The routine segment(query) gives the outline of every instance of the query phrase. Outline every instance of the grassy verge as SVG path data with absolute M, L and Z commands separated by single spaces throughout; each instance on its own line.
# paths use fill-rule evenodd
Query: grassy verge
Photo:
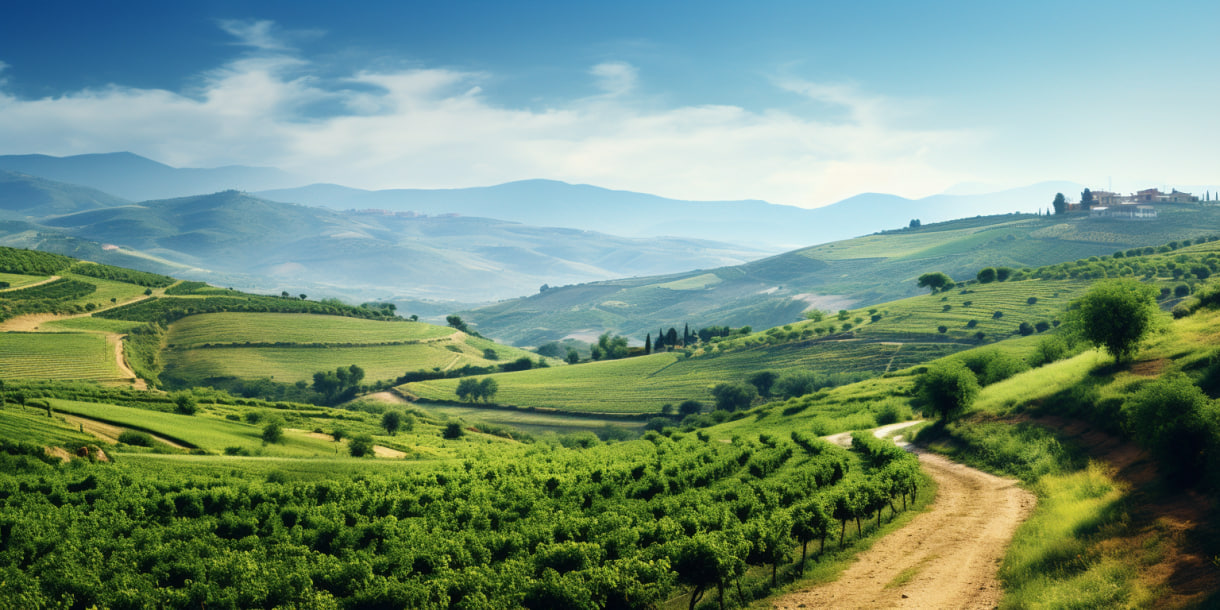
M 1054 430 L 1029 422 L 1016 422 L 979 416 L 944 426 L 929 426 L 917 439 L 931 449 L 978 468 L 1022 479 L 1038 495 L 1038 504 L 1033 514 L 1016 532 L 998 573 L 1005 590 L 1001 608 L 1119 607 L 1146 607 L 1157 598 L 1157 588 L 1141 579 L 1141 568 L 1148 566 L 1148 555 L 1144 549 L 1147 539 L 1133 523 L 1130 491 L 1104 464 L 1089 461 L 1080 447 L 1061 439 Z

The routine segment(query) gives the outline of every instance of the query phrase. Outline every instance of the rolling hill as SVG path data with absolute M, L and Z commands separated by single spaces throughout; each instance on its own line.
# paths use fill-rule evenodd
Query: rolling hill
M 0 218 L 19 218 L 42 217 L 73 213 L 85 210 L 125 205 L 130 202 L 98 190 L 44 179 L 20 173 L 0 170 Z
M 1110 254 L 1117 250 L 1154 245 L 1211 234 L 1220 219 L 1220 206 L 1170 203 L 1159 207 L 1159 219 L 1145 223 L 1072 214 L 1062 216 L 1006 215 L 961 219 L 813 246 L 740 265 L 646 278 L 634 278 L 559 287 L 534 295 L 460 313 L 484 334 L 515 345 L 536 345 L 570 336 L 588 339 L 604 332 L 622 334 L 642 343 L 646 333 L 687 323 L 694 327 L 720 325 L 765 328 L 797 321 L 807 309 L 835 310 L 872 305 L 925 292 L 917 286 L 917 277 L 929 271 L 943 271 L 958 281 L 969 279 L 982 267 L 1003 266 L 1020 269 Z
M 83 211 L 60 209 L 62 213 L 0 224 L 0 244 L 29 247 L 247 289 L 303 291 L 357 300 L 411 298 L 484 302 L 536 292 L 541 285 L 670 272 L 697 267 L 738 263 L 762 255 L 758 250 L 705 241 L 673 238 L 629 239 L 595 232 L 530 226 L 492 219 L 448 216 L 430 217 L 344 212 L 259 199 L 234 190 L 219 193 L 134 204 L 118 200 L 108 207 L 86 206 Z M 78 187 L 25 177 L 19 183 L 47 200 Z
M 405 189 L 369 191 L 327 184 L 257 193 L 269 199 L 346 209 L 376 208 L 430 214 L 456 213 L 536 224 L 555 225 L 636 237 L 670 235 L 743 244 L 774 252 L 906 226 L 915 217 L 927 224 L 967 216 L 1036 211 L 1046 207 L 1056 191 L 1079 192 L 1082 187 L 1074 183 L 1051 182 L 994 193 L 974 195 L 937 195 L 917 200 L 877 193 L 862 194 L 821 208 L 807 209 L 758 201 L 682 201 L 646 194 L 545 180 L 528 180 L 486 187 L 447 189 Z
M 134 201 L 179 197 L 232 189 L 247 190 L 258 190 L 283 187 L 300 184 L 300 178 L 274 168 L 238 166 L 215 168 L 176 168 L 127 152 L 116 152 L 58 157 L 38 154 L 22 155 L 0 155 L 0 169 L 33 175 L 56 181 L 87 186 Z

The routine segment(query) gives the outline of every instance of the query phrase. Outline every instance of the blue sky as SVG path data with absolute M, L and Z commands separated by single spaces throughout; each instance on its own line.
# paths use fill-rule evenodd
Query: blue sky
M 0 154 L 41 153 L 59 155 L 127 150 L 177 166 L 274 165 L 322 181 L 368 188 L 473 186 L 530 178 L 549 178 L 693 199 L 755 198 L 811 208 L 862 192 L 889 192 L 914 198 L 973 183 L 999 188 L 1062 179 L 1119 189 L 1215 184 L 1220 151 L 1216 66 L 1220 64 L 1220 2 L 1022 2 L 666 2 L 354 2 L 162 2 L 20 2 L 0 18 Z

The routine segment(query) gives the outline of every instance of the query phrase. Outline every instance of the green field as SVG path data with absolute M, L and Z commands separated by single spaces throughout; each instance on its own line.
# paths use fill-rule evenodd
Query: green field
M 645 422 L 633 419 L 603 418 L 565 415 L 525 410 L 490 408 L 482 408 L 475 406 L 462 406 L 440 403 L 417 403 L 415 406 L 428 412 L 455 419 L 472 422 L 483 422 L 496 425 L 507 426 L 533 434 L 545 434 L 549 433 L 562 434 L 585 431 L 597 432 L 608 427 L 616 427 L 636 433 L 641 431 Z
M 114 350 L 101 335 L 86 333 L 11 333 L 0 333 L 0 371 L 4 372 L 4 378 L 15 379 L 94 380 L 100 381 L 121 379 L 121 374 L 114 361 Z
M 483 367 L 534 355 L 521 349 L 504 346 L 445 327 L 416 322 L 392 322 L 324 315 L 229 312 L 189 316 L 171 325 L 168 342 L 171 348 L 164 352 L 167 376 L 190 384 L 216 378 L 258 379 L 269 378 L 277 382 L 292 383 L 311 380 L 314 373 L 355 364 L 365 370 L 367 381 L 392 380 L 410 371 L 460 368 L 467 365 Z M 496 360 L 485 359 L 485 350 L 496 352 Z
M 676 405 L 690 399 L 711 402 L 710 389 L 718 383 L 743 381 L 750 373 L 764 369 L 780 372 L 812 370 L 821 373 L 877 374 L 904 368 L 960 350 L 964 346 L 948 343 L 922 343 L 900 344 L 860 341 L 824 341 L 760 346 L 722 354 L 687 358 L 679 351 L 632 358 L 493 375 L 500 387 L 494 401 L 503 405 L 584 413 L 658 413 L 664 404 Z M 430 400 L 455 400 L 456 378 L 405 384 L 401 389 L 408 393 Z
M 41 323 L 39 328 L 45 328 L 49 330 L 72 331 L 87 331 L 125 334 L 145 323 L 101 318 L 90 316 L 83 316 L 56 320 Z
M 450 328 L 415 322 L 397 321 L 392 322 L 333 316 L 270 313 L 256 314 L 226 312 L 189 316 L 170 325 L 168 340 L 170 347 L 189 348 L 204 344 L 279 343 L 371 344 L 426 341 L 453 336 L 457 331 Z
M 49 276 L 37 276 L 6 273 L 0 272 L 0 282 L 4 282 L 9 284 L 9 288 L 4 290 L 18 289 L 22 287 L 49 279 Z
M 1136 247 L 1159 247 L 1173 241 L 1211 236 L 1220 222 L 1220 206 L 1158 205 L 1159 218 L 1152 222 L 1131 222 L 1072 214 L 1062 216 L 1004 215 L 961 219 L 819 245 L 736 266 L 651 277 L 629 278 L 554 288 L 543 293 L 459 313 L 483 333 L 513 345 L 538 345 L 582 331 L 596 335 L 607 331 L 643 341 L 646 334 L 668 327 L 725 325 L 767 328 L 796 322 L 809 306 L 838 310 L 844 304 L 867 308 L 925 292 L 916 285 L 919 275 L 940 270 L 959 282 L 974 278 L 979 269 L 987 267 L 1033 268 L 1096 256 L 1101 257 Z
M 92 303 L 100 307 L 107 307 L 114 304 L 128 302 L 143 296 L 146 288 L 133 284 L 111 280 L 97 278 L 73 273 L 63 273 L 62 277 L 92 284 L 97 288 L 94 293 L 70 302 L 74 304 L 86 305 Z
M 98 443 L 97 438 L 79 431 L 77 427 L 65 423 L 62 419 L 53 417 L 48 418 L 44 409 L 40 407 L 29 406 L 21 407 L 10 402 L 4 409 L 0 409 L 0 439 L 12 442 L 16 441 L 37 443 L 38 445 L 67 447 Z
M 167 372 L 178 378 L 201 380 L 214 377 L 261 378 L 266 377 L 279 382 L 293 383 L 312 379 L 313 373 L 355 364 L 364 369 L 368 380 L 393 379 L 409 371 L 435 368 L 448 369 L 471 362 L 470 356 L 426 345 L 406 345 L 376 346 L 345 348 L 318 348 L 298 347 L 276 348 L 216 348 L 185 350 L 173 350 L 166 352 Z
M 51 406 L 56 411 L 77 415 L 116 425 L 144 430 L 213 453 L 221 453 L 228 447 L 240 447 L 261 455 L 296 457 L 326 457 L 335 455 L 337 444 L 328 440 L 313 438 L 303 431 L 285 430 L 284 442 L 273 444 L 264 444 L 261 437 L 263 427 L 200 415 L 190 416 L 122 406 L 75 401 L 50 399 Z

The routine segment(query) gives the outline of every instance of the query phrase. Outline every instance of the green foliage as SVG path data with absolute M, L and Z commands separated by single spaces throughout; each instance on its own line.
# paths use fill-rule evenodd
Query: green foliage
M 766 370 L 762 370 L 753 373 L 747 377 L 747 382 L 756 388 L 757 394 L 763 397 L 770 397 L 773 386 L 778 377 L 774 371 Z
M 932 294 L 949 290 L 955 286 L 955 282 L 947 275 L 942 272 L 934 272 L 930 273 L 926 273 L 920 276 L 917 281 L 917 286 L 930 288 Z
M 118 437 L 118 441 L 124 444 L 145 447 L 152 447 L 154 444 L 154 439 L 148 434 L 143 432 L 132 430 L 124 430 Z
M 264 425 L 261 435 L 263 442 L 268 443 L 280 443 L 284 438 L 283 424 L 277 420 L 273 420 Z
M 374 455 L 374 441 L 371 435 L 365 434 L 359 434 L 351 438 L 348 447 L 350 455 L 357 458 Z
M 1172 478 L 1185 485 L 1192 485 L 1201 479 L 1209 466 L 1220 465 L 1220 461 L 1213 457 L 1220 448 L 1220 409 L 1185 375 L 1172 375 L 1157 379 L 1145 385 L 1122 406 L 1127 418 L 1127 427 L 1133 438 L 1157 457 Z
M 403 415 L 397 411 L 389 410 L 384 413 L 381 420 L 381 427 L 385 429 L 388 434 L 392 436 L 402 427 L 403 421 Z
M 462 438 L 465 434 L 465 431 L 460 423 L 453 422 L 446 425 L 442 433 L 442 438 L 453 440 Z
M 743 410 L 748 408 L 758 395 L 755 386 L 745 383 L 721 383 L 713 387 L 711 391 L 718 409 L 729 411 Z
M 198 400 L 192 392 L 188 391 L 180 391 L 172 394 L 171 397 L 174 403 L 176 412 L 182 415 L 194 415 L 198 410 Z
M 32 250 L 19 249 L 0 246 L 0 272 L 27 275 L 52 275 L 64 270 L 74 263 L 75 259 L 62 255 Z
M 946 421 L 968 409 L 978 394 L 980 388 L 975 374 L 958 359 L 946 359 L 932 366 L 918 379 L 917 390 L 925 406 Z
M 1078 301 L 1072 313 L 1083 337 L 1096 345 L 1103 347 L 1120 363 L 1129 360 L 1139 348 L 1139 344 L 1151 330 L 1156 312 L 1155 291 L 1152 287 L 1133 280 L 1109 280 L 1095 283 L 1087 294 Z
M 997 270 L 991 267 L 987 267 L 982 269 L 976 274 L 976 278 L 979 283 L 984 284 L 993 282 L 997 280 Z
M 166 287 L 176 282 L 174 278 L 158 274 L 101 264 L 85 262 L 78 262 L 69 268 L 70 272 L 80 275 L 122 282 L 147 287 Z
M 171 297 L 149 299 L 106 310 L 95 315 L 103 318 L 127 320 L 142 322 L 156 322 L 167 325 L 191 315 L 222 312 L 281 313 L 302 313 L 372 319 L 386 319 L 381 311 L 351 306 L 335 302 L 319 302 L 268 296 L 246 295 L 242 296 Z

